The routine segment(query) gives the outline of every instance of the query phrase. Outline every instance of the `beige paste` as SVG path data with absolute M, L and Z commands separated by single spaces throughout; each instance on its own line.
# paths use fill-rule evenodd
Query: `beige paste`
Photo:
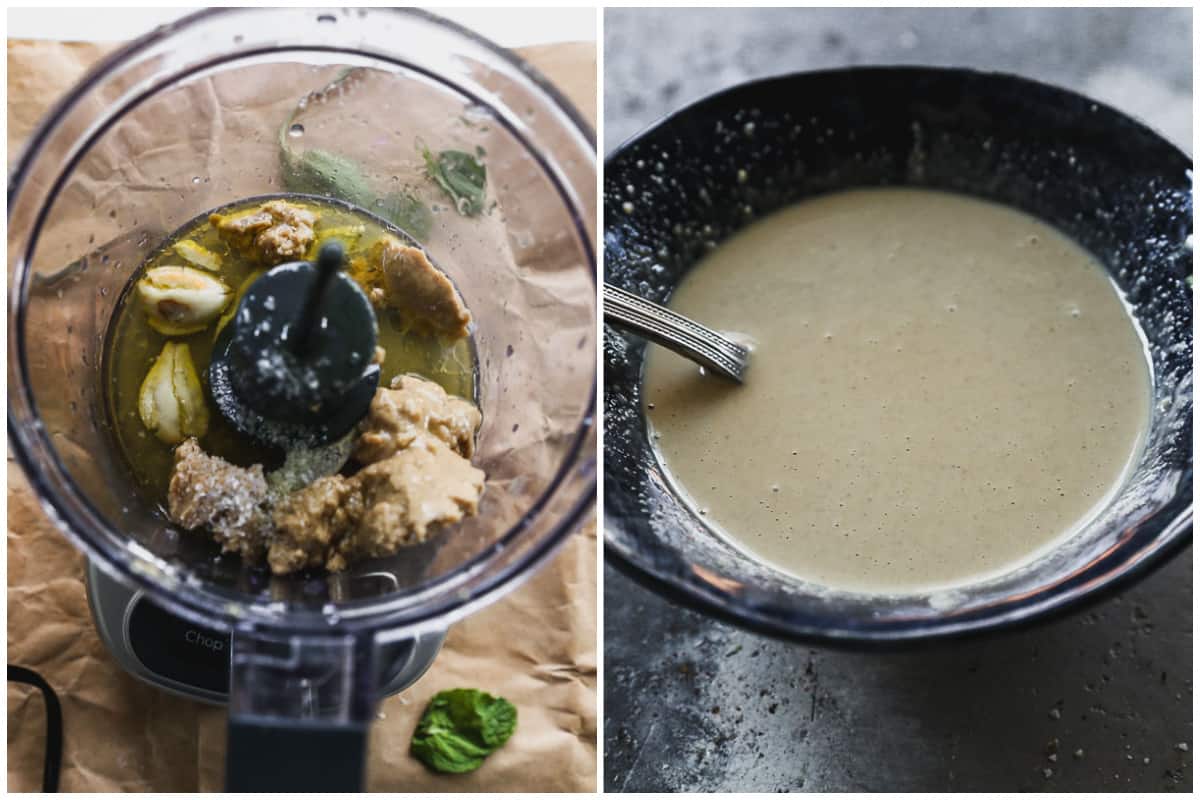
M 672 298 L 671 307 L 717 328 L 751 336 L 756 348 L 745 386 L 701 375 L 693 364 L 657 347 L 650 348 L 645 383 L 648 413 L 662 459 L 675 480 L 719 533 L 756 558 L 799 578 L 837 589 L 888 593 L 925 591 L 965 584 L 1013 569 L 1063 540 L 1108 502 L 1138 450 L 1149 413 L 1149 376 L 1142 340 L 1109 277 L 1089 254 L 1057 231 L 1022 213 L 968 197 L 923 190 L 880 189 L 837 193 L 782 210 L 729 239 L 693 269 Z

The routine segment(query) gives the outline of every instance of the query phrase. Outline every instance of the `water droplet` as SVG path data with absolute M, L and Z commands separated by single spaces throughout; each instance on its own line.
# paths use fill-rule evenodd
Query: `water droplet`
M 305 131 L 304 127 L 300 123 L 296 123 L 291 125 L 288 131 L 288 135 L 294 138 L 298 138 L 304 135 Z
M 193 184 L 198 184 L 202 182 L 202 178 L 199 176 L 195 176 L 191 179 Z
M 336 17 L 332 15 L 328 14 L 322 14 L 317 17 L 317 21 L 320 23 L 336 23 L 337 21 Z

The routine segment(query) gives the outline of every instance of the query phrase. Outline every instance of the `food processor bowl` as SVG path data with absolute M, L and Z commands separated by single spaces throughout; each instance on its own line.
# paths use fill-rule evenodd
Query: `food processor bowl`
M 913 186 L 963 193 L 1009 205 L 1053 225 L 1091 251 L 1111 273 L 1144 337 L 1153 376 L 1151 416 L 1143 449 L 1115 498 L 1076 534 L 1034 562 L 993 579 L 931 593 L 882 596 L 835 591 L 798 580 L 749 557 L 714 532 L 673 486 L 652 442 L 643 410 L 644 341 L 605 328 L 604 397 L 605 541 L 611 563 L 671 598 L 743 626 L 789 639 L 866 647 L 896 645 L 1017 625 L 1064 610 L 1140 577 L 1190 541 L 1192 512 L 1192 160 L 1142 124 L 1083 96 L 1016 77 L 952 69 L 880 67 L 794 74 L 733 87 L 675 113 L 620 147 L 607 159 L 604 178 L 605 280 L 664 304 L 689 268 L 726 237 L 779 208 L 827 192 L 858 187 Z
M 249 788 L 256 776 L 268 776 L 269 788 L 355 788 L 362 780 L 362 748 L 381 682 L 375 653 L 385 643 L 431 635 L 516 586 L 591 512 L 595 485 L 595 150 L 593 132 L 556 90 L 519 58 L 455 25 L 418 10 L 236 9 L 204 11 L 157 30 L 107 57 L 54 107 L 17 161 L 9 182 L 9 442 L 47 514 L 107 576 L 188 621 L 232 634 L 230 785 Z M 181 531 L 140 494 L 114 438 L 102 387 L 106 331 L 129 278 L 169 233 L 207 210 L 244 198 L 295 190 L 283 166 L 313 150 L 325 151 L 358 174 L 358 203 L 403 224 L 456 284 L 475 319 L 476 395 L 483 417 L 473 462 L 488 474 L 478 514 L 441 537 L 341 572 L 274 576 L 222 554 L 206 536 Z M 429 177 L 427 152 L 469 151 L 487 166 L 486 207 L 472 214 Z M 305 192 L 341 196 L 347 187 L 307 182 Z M 321 758 L 311 767 L 298 755 L 318 741 Z

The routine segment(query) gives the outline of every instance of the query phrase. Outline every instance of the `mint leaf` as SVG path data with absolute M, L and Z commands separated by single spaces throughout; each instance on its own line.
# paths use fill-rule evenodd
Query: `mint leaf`
M 424 241 L 432 228 L 433 218 L 430 209 L 413 195 L 405 191 L 396 191 L 385 196 L 374 209 L 378 215 L 391 222 L 417 240 Z
M 516 709 L 510 702 L 475 689 L 454 689 L 438 693 L 431 701 L 419 722 L 412 741 L 412 754 L 433 771 L 452 773 L 464 773 L 477 769 L 488 755 L 507 741 L 515 730 L 517 719 Z
M 483 714 L 483 726 L 481 732 L 481 736 L 488 745 L 494 748 L 499 748 L 509 739 L 515 730 L 517 719 L 516 708 L 510 703 L 501 699 L 489 707 Z
M 478 214 L 483 210 L 486 197 L 486 167 L 473 155 L 463 151 L 449 150 L 436 154 L 425 148 L 423 152 L 427 173 L 451 198 L 460 214 L 470 217 Z M 483 151 L 479 148 L 481 156 Z
M 341 156 L 316 148 L 307 150 L 298 156 L 285 147 L 281 151 L 281 169 L 284 186 L 290 192 L 332 197 L 370 210 L 374 203 L 374 196 L 364 175 L 355 163 Z
M 492 752 L 491 748 L 477 744 L 469 738 L 456 732 L 453 722 L 443 709 L 433 709 L 432 705 L 423 718 L 413 739 L 412 746 L 413 755 L 434 771 L 449 773 L 463 773 L 472 771 L 482 765 L 484 758 Z
M 356 70 L 344 70 L 330 85 L 305 96 L 278 131 L 279 159 L 283 185 L 288 192 L 330 197 L 344 201 L 376 214 L 400 228 L 417 240 L 425 241 L 432 227 L 432 213 L 422 202 L 408 192 L 398 191 L 381 198 L 376 194 L 361 167 L 352 159 L 318 148 L 310 148 L 298 154 L 289 146 L 288 131 L 309 104 L 348 91 Z

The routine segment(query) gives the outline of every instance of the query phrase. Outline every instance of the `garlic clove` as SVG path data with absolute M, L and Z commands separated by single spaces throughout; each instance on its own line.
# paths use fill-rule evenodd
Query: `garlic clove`
M 174 368 L 175 343 L 167 342 L 144 379 L 139 392 L 139 415 L 145 427 L 159 439 L 169 444 L 174 444 L 182 441 L 178 403 L 176 402 L 172 385 Z
M 188 347 L 185 343 L 167 342 L 144 379 L 139 394 L 139 414 L 145 427 L 166 444 L 175 445 L 192 436 L 201 437 L 206 433 L 209 422 L 209 413 L 203 394 L 203 389 Z
M 214 341 L 220 334 L 223 329 L 233 318 L 236 313 L 239 303 L 250 286 L 267 271 L 264 267 L 251 272 L 238 288 L 233 299 L 226 310 L 219 318 L 214 331 L 213 337 Z
M 188 325 L 174 325 L 160 320 L 153 316 L 148 315 L 147 321 L 151 328 L 160 333 L 166 336 L 187 336 L 202 331 L 206 327 L 206 323 L 200 323 Z
M 180 409 L 181 429 L 184 437 L 202 437 L 207 431 L 209 420 L 209 414 L 199 376 L 187 345 L 179 342 L 176 347 L 176 355 L 174 361 L 172 388 Z
M 151 327 L 166 335 L 184 335 L 201 331 L 222 312 L 232 298 L 232 290 L 217 278 L 197 269 L 179 266 L 166 266 L 147 270 L 143 278 L 138 281 L 137 289 Z
M 192 265 L 213 272 L 220 272 L 222 265 L 222 260 L 220 256 L 192 240 L 183 240 L 175 243 L 172 248 L 177 255 Z

